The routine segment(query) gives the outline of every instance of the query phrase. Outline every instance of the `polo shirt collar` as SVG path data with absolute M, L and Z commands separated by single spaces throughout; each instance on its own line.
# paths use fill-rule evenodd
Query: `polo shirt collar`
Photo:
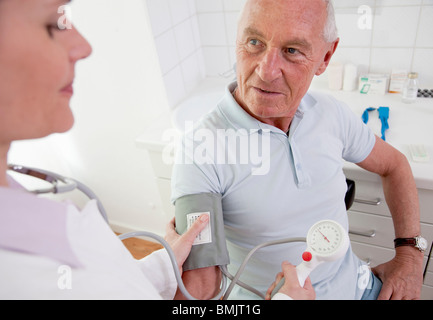
M 266 124 L 256 119 L 249 114 L 238 104 L 233 95 L 234 90 L 237 88 L 237 81 L 231 83 L 226 87 L 223 99 L 219 102 L 218 107 L 232 127 L 236 129 L 247 129 L 251 133 L 258 131 L 265 130 L 276 133 L 287 135 L 287 133 L 271 125 Z M 297 109 L 294 120 L 292 122 L 297 126 L 306 112 L 314 106 L 317 102 L 310 94 L 306 94 Z

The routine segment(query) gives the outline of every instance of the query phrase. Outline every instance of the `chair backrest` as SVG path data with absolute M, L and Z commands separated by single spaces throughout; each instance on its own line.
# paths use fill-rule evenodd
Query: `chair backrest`
M 348 179 L 346 179 L 347 187 L 347 191 L 345 197 L 346 210 L 349 210 L 351 207 L 354 201 L 355 197 L 355 181 Z

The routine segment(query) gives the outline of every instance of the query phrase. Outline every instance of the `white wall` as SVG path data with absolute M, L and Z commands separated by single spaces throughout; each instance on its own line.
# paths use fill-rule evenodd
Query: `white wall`
M 91 187 L 102 200 L 107 210 L 111 223 L 131 229 L 143 229 L 162 234 L 165 229 L 166 218 L 161 212 L 158 194 L 150 165 L 145 151 L 136 147 L 135 138 L 153 121 L 164 112 L 168 110 L 168 104 L 149 21 L 144 0 L 130 0 L 126 1 L 110 0 L 75 0 L 72 5 L 72 19 L 77 28 L 89 40 L 93 48 L 92 56 L 77 66 L 72 107 L 77 122 L 72 131 L 63 135 L 56 135 L 37 141 L 14 143 L 9 158 L 10 162 L 39 167 L 58 172 L 76 178 Z
M 337 23 L 340 33 L 341 41 L 333 61 L 345 63 L 350 62 L 364 67 L 368 72 L 377 73 L 390 73 L 393 67 L 402 68 L 419 72 L 420 85 L 427 89 L 433 87 L 433 0 L 334 0 Z M 200 47 L 197 52 L 201 53 L 206 77 L 219 77 L 232 69 L 235 59 L 235 42 L 237 19 L 245 0 L 147 0 L 152 18 L 152 25 L 157 43 L 163 42 L 160 38 L 167 37 L 171 33 L 174 38 L 173 42 L 181 42 L 185 39 L 172 32 L 173 2 L 182 3 L 190 8 L 190 17 L 184 18 L 192 21 L 193 30 L 192 34 L 199 33 Z M 189 93 L 181 85 L 181 72 L 169 65 L 173 60 L 167 60 L 160 54 L 161 68 L 166 71 L 165 77 L 171 79 L 180 79 L 180 81 L 166 81 L 167 91 L 172 98 L 169 103 L 174 107 Z M 367 5 L 372 11 L 371 28 L 361 29 L 357 25 L 361 15 L 358 12 L 359 6 Z M 166 52 L 166 46 L 162 45 L 158 52 Z M 322 75 L 322 80 L 326 82 L 326 75 Z M 198 57 L 195 61 L 201 61 Z M 173 47 L 174 53 L 177 48 Z M 166 10 L 160 8 L 170 8 Z
M 146 0 L 149 12 L 155 42 L 159 58 L 161 70 L 167 88 L 171 88 L 167 92 L 170 105 L 173 108 L 195 88 L 205 76 L 205 72 L 196 9 L 194 0 Z

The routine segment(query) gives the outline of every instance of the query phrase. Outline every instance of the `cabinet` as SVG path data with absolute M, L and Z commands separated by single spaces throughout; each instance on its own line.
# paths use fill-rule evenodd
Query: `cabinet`
M 394 230 L 391 215 L 387 206 L 385 200 L 380 179 L 367 173 L 363 174 L 359 170 L 347 168 L 344 170 L 347 178 L 354 180 L 356 185 L 355 201 L 348 212 L 349 224 L 349 234 L 353 250 L 357 254 L 359 258 L 365 261 L 372 267 L 390 260 L 394 257 Z M 428 240 L 429 246 L 425 253 L 424 262 L 425 277 L 421 297 L 423 299 L 433 299 L 433 263 L 431 258 L 429 263 L 429 255 L 433 241 L 433 213 L 431 208 L 433 208 L 433 190 L 418 188 L 420 207 L 421 234 Z

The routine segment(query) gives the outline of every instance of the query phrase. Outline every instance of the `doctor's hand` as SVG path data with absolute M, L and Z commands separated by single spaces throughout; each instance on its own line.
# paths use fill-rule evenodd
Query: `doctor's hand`
M 174 252 L 179 269 L 182 275 L 182 267 L 185 261 L 189 255 L 193 244 L 196 238 L 199 234 L 206 226 L 209 220 L 209 215 L 201 215 L 195 222 L 187 232 L 180 236 L 176 231 L 175 226 L 175 217 L 170 221 L 166 228 L 166 234 L 165 239 L 169 244 Z
M 282 265 L 283 272 L 277 274 L 275 282 L 271 285 L 266 294 L 266 300 L 270 300 L 272 292 L 278 284 L 283 277 L 286 278 L 284 284 L 278 292 L 285 294 L 291 298 L 295 300 L 314 300 L 316 296 L 313 286 L 309 277 L 307 278 L 303 287 L 300 286 L 295 266 L 287 262 L 283 262 Z

